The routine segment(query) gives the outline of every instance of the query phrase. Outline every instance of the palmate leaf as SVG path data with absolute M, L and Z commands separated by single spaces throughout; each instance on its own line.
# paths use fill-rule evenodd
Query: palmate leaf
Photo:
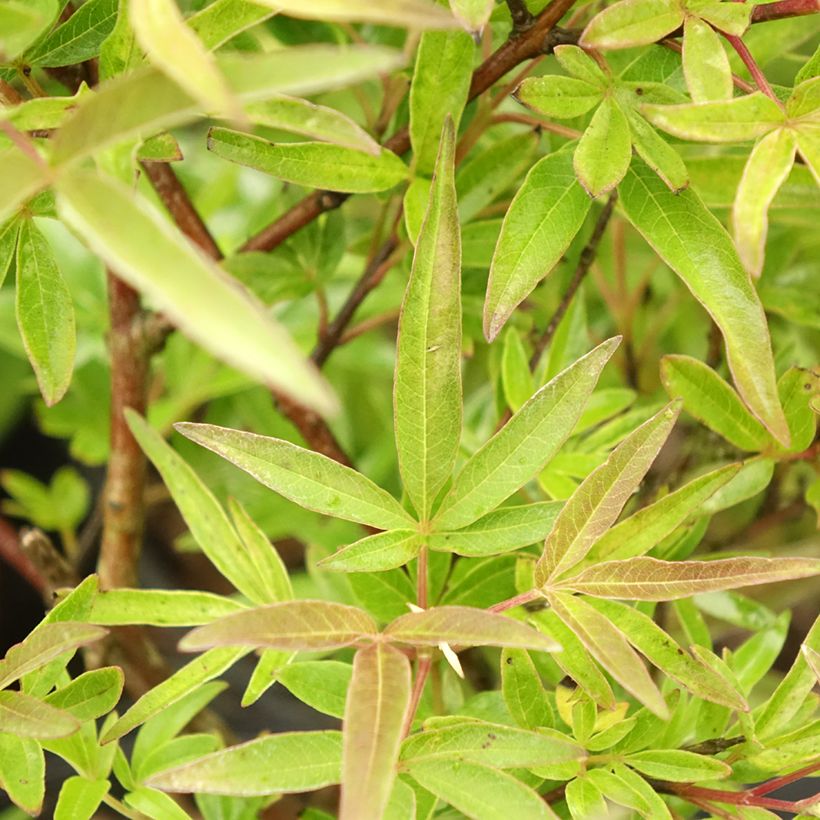
M 348 646 L 366 638 L 373 638 L 377 631 L 376 622 L 362 610 L 351 606 L 325 601 L 297 600 L 283 602 L 244 611 L 195 629 L 182 639 L 179 647 L 185 651 L 194 651 L 219 646 L 226 646 L 254 648 L 260 647 L 287 650 L 330 649 Z
M 129 0 L 129 19 L 133 30 L 148 59 L 209 111 L 224 116 L 241 117 L 241 108 L 212 56 L 191 28 L 187 26 L 175 0 Z
M 605 342 L 569 367 L 537 391 L 507 423 L 470 458 L 458 474 L 433 519 L 434 532 L 442 532 L 459 529 L 473 523 L 496 507 L 543 469 L 571 433 L 602 370 L 620 342 L 619 336 Z
M 733 709 L 748 711 L 749 707 L 742 694 L 733 688 L 731 682 L 711 669 L 698 662 L 680 648 L 675 641 L 649 617 L 633 607 L 611 601 L 588 599 L 587 603 L 600 612 L 621 631 L 630 643 L 651 663 L 699 697 L 714 703 L 719 703 Z
M 586 558 L 586 562 L 597 562 L 602 560 L 622 559 L 644 554 L 691 517 L 701 514 L 702 504 L 740 472 L 740 464 L 730 464 L 692 480 L 680 488 L 635 513 L 614 526 L 595 542 Z
M 505 216 L 492 260 L 484 309 L 484 335 L 492 342 L 515 309 L 558 262 L 582 226 L 591 206 L 591 200 L 577 181 L 570 152 L 563 151 L 545 156 L 533 165 L 514 197 Z
M 820 559 L 783 557 L 769 558 L 750 556 L 702 561 L 663 561 L 649 557 L 642 556 L 618 561 L 607 561 L 588 568 L 576 575 L 558 582 L 557 586 L 597 597 L 635 600 L 656 601 L 671 600 L 701 593 L 718 591 L 813 576 L 820 573 Z
M 382 149 L 376 154 L 346 147 L 319 142 L 291 143 L 276 144 L 262 138 L 223 128 L 212 128 L 208 135 L 208 149 L 222 158 L 269 174 L 284 181 L 305 186 L 349 193 L 367 193 L 388 190 L 407 178 L 408 169 L 396 155 L 387 149 Z
M 239 796 L 267 796 L 274 793 L 311 791 L 340 781 L 342 761 L 342 733 L 335 731 L 281 733 L 265 737 L 219 751 L 182 766 L 164 771 L 149 778 L 146 785 L 172 792 L 192 792 L 208 794 L 229 794 Z
M 534 579 L 537 586 L 542 586 L 569 570 L 584 558 L 593 544 L 615 521 L 629 498 L 637 488 L 672 429 L 680 409 L 673 405 L 668 405 L 631 434 L 612 452 L 607 461 L 589 475 L 566 503 L 545 543 L 543 553 L 536 566 Z
M 332 412 L 336 404 L 328 388 L 315 370 L 305 360 L 288 335 L 267 313 L 260 303 L 198 250 L 150 203 L 112 178 L 81 171 L 74 171 L 61 176 L 58 191 L 58 210 L 62 218 L 124 279 L 147 296 L 185 333 L 210 352 L 262 382 L 282 390 L 322 412 Z
M 406 529 L 415 523 L 392 496 L 361 474 L 327 457 L 282 440 L 205 424 L 181 423 L 174 427 L 183 435 L 237 465 L 263 484 L 304 507 L 321 513 L 385 529 Z
M 770 337 L 761 303 L 726 231 L 691 189 L 674 194 L 641 162 L 634 161 L 619 189 L 619 200 L 628 218 L 660 256 L 680 277 L 709 312 L 721 331 L 726 345 L 728 363 L 738 390 L 747 406 L 778 440 L 786 446 L 789 442 L 789 432 L 777 394 Z
M 664 699 L 640 658 L 630 645 L 623 633 L 603 615 L 583 599 L 556 590 L 548 599 L 557 616 L 572 630 L 602 667 L 627 691 L 657 716 L 667 719 L 669 712 Z
M 395 777 L 405 715 L 410 703 L 411 685 L 410 663 L 404 654 L 384 644 L 376 644 L 357 652 L 353 664 L 353 673 L 348 691 L 343 724 L 342 780 L 339 820 L 356 820 L 367 817 L 381 817 L 389 800 Z
M 455 134 L 453 122 L 449 119 L 445 122 L 426 214 L 417 240 L 411 273 L 400 315 L 394 384 L 394 412 L 397 453 L 403 484 L 421 521 L 426 521 L 438 493 L 451 474 L 458 450 L 462 427 L 461 360 L 460 236 L 456 205 L 454 175 Z

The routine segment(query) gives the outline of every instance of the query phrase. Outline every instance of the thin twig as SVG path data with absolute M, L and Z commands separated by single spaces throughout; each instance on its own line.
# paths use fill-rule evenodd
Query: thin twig
M 21 541 L 15 528 L 4 518 L 0 518 L 0 558 L 10 566 L 42 596 L 44 600 L 50 603 L 49 599 L 51 594 L 50 586 L 45 578 L 31 558 L 23 551 Z
M 760 91 L 776 102 L 778 106 L 782 107 L 782 103 L 775 94 L 763 72 L 757 64 L 753 56 L 741 38 L 724 32 L 721 32 L 725 38 L 732 46 L 746 67 Z
M 536 342 L 530 361 L 530 370 L 535 370 L 544 351 L 552 339 L 562 318 L 568 309 L 574 296 L 587 274 L 596 256 L 598 247 L 611 217 L 618 196 L 614 190 L 609 197 L 597 220 L 591 236 L 581 253 L 577 266 L 564 295 L 545 330 Z
M 756 23 L 807 15 L 820 12 L 820 0 L 777 0 L 779 1 L 766 4 L 757 5 L 753 8 L 751 22 Z
M 417 666 L 415 679 L 410 701 L 405 716 L 402 731 L 402 737 L 406 737 L 410 733 L 432 664 L 432 658 L 428 655 L 420 655 L 417 660 Z

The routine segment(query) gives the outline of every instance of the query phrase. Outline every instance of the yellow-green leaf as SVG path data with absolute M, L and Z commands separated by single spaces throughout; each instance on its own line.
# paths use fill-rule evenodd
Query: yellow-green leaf
M 620 203 L 627 216 L 663 260 L 682 278 L 694 295 L 709 312 L 721 331 L 726 344 L 728 362 L 736 385 L 747 406 L 778 440 L 788 446 L 789 433 L 777 393 L 771 342 L 763 309 L 758 296 L 741 264 L 730 238 L 723 227 L 690 189 L 674 194 L 642 163 L 635 161 L 619 187 Z
M 457 25 L 456 20 L 440 6 L 430 0 L 386 0 L 375 4 L 367 0 L 312 0 L 307 4 L 299 0 L 256 0 L 260 5 L 272 7 L 277 11 L 292 17 L 328 21 L 351 21 L 422 29 L 435 28 L 449 28 Z
M 339 820 L 358 820 L 371 817 L 382 817 L 389 799 L 395 778 L 405 714 L 410 703 L 411 685 L 410 663 L 405 656 L 392 647 L 382 644 L 377 644 L 356 652 L 343 720 L 342 785 Z
M 462 410 L 461 387 L 461 361 L 460 234 L 456 206 L 454 175 L 455 134 L 452 120 L 447 120 L 444 128 L 426 215 L 417 241 L 411 273 L 400 315 L 394 386 L 394 408 L 395 432 L 400 472 L 404 486 L 421 521 L 428 518 L 436 496 L 451 474 L 461 437 Z
M 697 103 L 732 99 L 733 89 L 732 72 L 726 52 L 718 35 L 710 25 L 696 17 L 688 16 L 684 23 L 683 56 L 683 67 L 688 89 L 693 101 Z
M 779 189 L 790 173 L 794 160 L 797 145 L 796 136 L 792 130 L 783 128 L 767 134 L 756 144 L 749 157 L 737 190 L 732 212 L 732 226 L 733 236 L 741 261 L 752 276 L 759 277 L 763 268 L 766 239 L 768 231 L 768 209 Z
M 672 0 L 621 0 L 598 13 L 590 22 L 582 34 L 580 45 L 588 48 L 607 49 L 625 48 L 654 43 L 673 31 L 683 23 L 684 17 L 680 5 Z
M 630 164 L 632 154 L 630 127 L 625 113 L 613 97 L 607 97 L 596 111 L 589 125 L 578 143 L 574 155 L 574 168 L 580 182 L 590 196 L 596 197 L 611 190 L 622 180 Z
M 390 530 L 369 536 L 341 548 L 331 555 L 319 562 L 318 566 L 331 570 L 349 572 L 367 572 L 384 571 L 403 566 L 418 555 L 425 542 L 416 530 Z

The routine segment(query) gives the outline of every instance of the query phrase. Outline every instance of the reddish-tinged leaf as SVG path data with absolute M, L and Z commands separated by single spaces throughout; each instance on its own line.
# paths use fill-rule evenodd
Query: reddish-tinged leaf
M 609 674 L 651 711 L 664 719 L 668 717 L 668 709 L 663 697 L 642 662 L 621 631 L 614 626 L 611 621 L 583 600 L 565 593 L 555 592 L 548 597 L 555 613 L 582 641 L 590 652 Z
M 624 560 L 604 562 L 591 567 L 571 578 L 565 580 L 558 586 L 598 597 L 634 600 L 661 601 L 688 597 L 692 595 L 807 577 L 820 574 L 820 559 L 792 557 L 770 558 L 751 556 L 703 561 L 681 561 L 671 562 L 643 556 Z
M 328 649 L 351 645 L 362 638 L 375 636 L 377 629 L 376 623 L 368 614 L 357 608 L 328 601 L 300 600 L 282 602 L 237 613 L 194 630 L 182 639 L 179 647 L 184 651 L 195 651 L 217 646 L 261 647 L 288 650 Z
M 620 443 L 606 461 L 586 478 L 566 503 L 545 543 L 544 551 L 536 566 L 535 583 L 539 586 L 567 571 L 584 558 L 592 545 L 615 521 L 629 498 L 637 488 L 669 434 L 679 414 L 679 405 L 669 404 Z
M 343 728 L 342 783 L 340 820 L 353 820 L 382 817 L 389 799 L 395 778 L 404 719 L 410 700 L 411 678 L 409 661 L 403 654 L 385 644 L 375 644 L 356 653 L 353 666 L 353 673 L 346 700 Z
M 384 635 L 393 641 L 420 646 L 436 646 L 440 643 L 448 643 L 463 646 L 503 646 L 552 652 L 561 650 L 556 642 L 526 625 L 502 615 L 483 610 L 460 606 L 444 606 L 401 616 L 384 629 Z

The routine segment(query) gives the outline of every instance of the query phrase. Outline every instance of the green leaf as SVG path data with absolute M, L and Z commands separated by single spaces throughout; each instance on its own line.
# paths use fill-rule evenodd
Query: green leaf
M 579 44 L 584 48 L 607 49 L 618 49 L 651 44 L 661 39 L 679 27 L 683 23 L 684 15 L 679 5 L 669 0 L 621 0 L 598 13 L 589 23 L 583 33 Z
M 239 34 L 274 15 L 277 10 L 260 6 L 248 0 L 216 0 L 187 18 L 187 24 L 209 50 L 215 50 Z
M 9 649 L 4 659 L 0 660 L 0 689 L 6 688 L 11 683 L 34 670 L 44 666 L 50 661 L 65 653 L 99 640 L 106 634 L 106 630 L 88 624 L 67 622 L 42 623 L 22 641 Z
M 587 649 L 612 677 L 654 714 L 662 718 L 668 718 L 668 709 L 664 699 L 640 658 L 631 647 L 625 636 L 611 621 L 582 599 L 562 592 L 550 594 L 549 600 L 556 614 L 583 643 Z
M 126 805 L 135 809 L 141 814 L 153 820 L 188 820 L 189 816 L 184 810 L 180 808 L 179 804 L 169 796 L 150 788 L 141 786 L 123 796 Z
M 759 91 L 728 100 L 674 105 L 643 105 L 641 111 L 650 122 L 680 139 L 720 143 L 733 143 L 755 139 L 782 125 L 784 121 L 784 111 L 771 99 Z
M 799 151 L 809 168 L 815 180 L 820 184 L 820 134 L 817 133 L 817 129 L 810 130 L 805 124 L 797 134 L 797 146 Z
M 519 334 L 515 328 L 509 327 L 505 336 L 501 368 L 502 384 L 506 401 L 513 412 L 517 412 L 530 397 L 534 391 L 535 386 L 533 377 L 529 367 L 528 358 Z
M 319 712 L 339 718 L 343 717 L 348 689 L 354 669 L 350 664 L 331 660 L 293 662 L 278 672 L 278 681 L 300 700 Z
M 507 210 L 492 260 L 484 310 L 484 335 L 490 342 L 494 339 L 514 310 L 559 261 L 573 239 L 583 225 L 592 202 L 577 181 L 569 152 L 563 151 L 542 158 L 530 170 Z
M 691 357 L 680 355 L 666 355 L 661 361 L 661 378 L 669 397 L 682 399 L 684 409 L 708 427 L 742 450 L 757 452 L 765 448 L 771 442 L 768 432 L 747 409 L 734 389 L 706 364 Z
M 414 522 L 392 496 L 358 472 L 331 459 L 282 440 L 205 424 L 180 423 L 175 427 L 181 434 L 218 454 L 247 472 L 263 484 L 307 509 L 384 529 L 406 528 Z
M 504 649 L 501 655 L 501 686 L 504 700 L 511 714 L 519 726 L 528 729 L 552 726 L 554 720 L 551 707 L 540 677 L 531 658 L 526 650 L 512 649 Z
M 617 518 L 629 498 L 637 488 L 668 436 L 677 419 L 678 409 L 669 404 L 627 437 L 611 454 L 605 463 L 590 473 L 563 507 L 550 534 L 546 540 L 541 558 L 536 565 L 535 584 L 542 587 L 569 570 L 584 558 L 596 540 L 605 533 Z
M 441 135 L 448 115 L 452 120 L 456 134 L 466 102 L 471 81 L 475 43 L 465 31 L 431 31 L 423 34 L 417 50 L 416 61 L 409 99 L 409 131 L 414 160 L 414 168 L 417 174 L 430 175 L 436 165 Z
M 731 507 L 753 497 L 764 490 L 770 483 L 774 469 L 774 461 L 768 458 L 756 457 L 743 462 L 739 472 L 722 487 L 717 490 L 703 505 L 701 509 L 702 515 L 707 516 Z
M 331 570 L 349 572 L 371 572 L 388 570 L 403 566 L 418 555 L 425 542 L 416 530 L 390 530 L 369 536 L 344 547 L 321 561 L 316 565 Z
M 91 612 L 88 618 L 88 622 L 105 626 L 142 624 L 156 626 L 196 626 L 245 609 L 242 604 L 229 598 L 206 592 L 178 590 L 132 589 L 113 589 L 99 593 L 95 598 Z
M 13 218 L 0 226 L 0 287 L 1 287 L 16 255 L 17 242 L 21 221 L 17 219 Z
M 494 0 L 450 0 L 450 6 L 451 10 L 456 17 L 465 28 L 472 32 L 479 32 L 488 21 L 495 5 Z
M 141 696 L 121 717 L 103 732 L 100 739 L 101 743 L 108 743 L 118 739 L 137 727 L 174 705 L 209 681 L 221 674 L 248 652 L 243 649 L 221 649 L 210 650 L 177 670 L 173 674 Z
M 518 768 L 543 767 L 583 760 L 586 756 L 583 748 L 557 732 L 553 733 L 534 731 L 473 719 L 464 719 L 450 725 L 425 727 L 423 731 L 410 736 L 402 743 L 401 768 L 410 768 L 411 773 L 417 762 L 459 760 L 500 768 Z
M 540 795 L 509 774 L 489 767 L 466 761 L 452 760 L 420 760 L 408 768 L 409 774 L 423 787 L 467 816 L 487 820 L 508 820 L 511 815 L 536 820 L 546 820 L 554 815 Z
M 30 218 L 20 224 L 17 252 L 16 316 L 25 349 L 36 375 L 40 391 L 48 407 L 57 404 L 69 387 L 73 370 L 76 346 L 75 316 L 71 294 L 58 268 L 55 256 L 48 241 Z
M 262 171 L 287 182 L 305 186 L 349 193 L 369 193 L 387 190 L 407 179 L 408 169 L 398 157 L 386 148 L 376 155 L 338 145 L 316 142 L 274 144 L 265 139 L 222 128 L 211 128 L 208 135 L 208 149 L 219 157 Z
M 515 92 L 515 96 L 518 101 L 538 112 L 547 116 L 560 119 L 570 119 L 584 115 L 604 99 L 605 91 L 601 83 L 558 75 L 546 75 L 540 77 L 528 78 L 524 80 Z
M 178 645 L 184 651 L 194 651 L 219 646 L 265 647 L 286 650 L 329 649 L 352 645 L 363 638 L 373 637 L 377 631 L 376 624 L 368 614 L 358 608 L 326 601 L 298 600 L 282 602 L 237 613 L 196 629 L 186 635 Z
M 664 801 L 642 777 L 620 763 L 615 762 L 609 769 L 598 768 L 590 770 L 586 776 L 603 794 L 607 799 L 620 805 L 637 810 L 640 815 L 648 820 L 665 818 L 671 820 L 672 816 Z
M 0 62 L 10 63 L 44 32 L 45 32 L 60 11 L 57 0 L 5 0 L 0 6 Z
M 118 0 L 90 0 L 81 6 L 63 23 L 37 44 L 33 50 L 25 55 L 26 61 L 30 64 L 48 67 L 56 67 L 72 65 L 83 62 L 97 56 L 102 43 L 113 29 L 117 18 Z
M 484 557 L 513 551 L 544 540 L 551 530 L 562 506 L 561 502 L 548 501 L 524 505 L 500 508 L 483 516 L 468 526 L 455 531 L 435 532 L 426 538 L 430 550 L 454 553 L 470 557 Z
M 806 661 L 806 662 L 813 672 L 818 682 L 820 682 L 820 653 L 814 650 L 807 645 L 801 645 L 801 651 Z
M 16 210 L 28 199 L 32 197 L 49 184 L 51 180 L 49 171 L 44 164 L 15 148 L 0 152 L 0 163 L 5 170 L 0 177 L 0 224 L 13 215 Z
M 768 210 L 776 194 L 790 173 L 794 161 L 796 148 L 796 136 L 793 131 L 783 128 L 769 133 L 756 144 L 750 155 L 737 190 L 732 212 L 732 224 L 733 236 L 741 261 L 752 276 L 759 277 L 763 268 L 766 239 L 768 231 Z
M 553 658 L 560 668 L 579 685 L 584 692 L 603 709 L 614 709 L 616 704 L 615 697 L 606 678 L 595 663 L 579 637 L 552 610 L 544 610 L 532 614 L 531 622 L 541 631 L 549 635 L 562 646 L 562 651 L 555 654 Z
M 120 698 L 124 683 L 124 676 L 120 667 L 104 667 L 85 672 L 66 685 L 46 697 L 45 702 L 70 714 L 80 721 L 92 720 L 104 716 L 115 707 Z
M 240 591 L 256 603 L 268 603 L 268 596 L 261 583 L 258 571 L 220 504 L 188 464 L 134 411 L 126 410 L 126 420 L 138 443 L 159 471 L 194 538 L 217 569 Z M 206 621 L 216 614 L 212 610 L 204 609 L 205 601 L 201 597 L 197 608 Z M 177 603 L 193 604 L 184 598 L 177 598 Z M 174 592 L 166 599 L 173 608 Z M 133 601 L 139 600 L 140 593 L 131 596 Z M 225 604 L 215 604 L 223 609 L 221 614 L 225 614 Z M 239 609 L 228 604 L 228 611 Z M 191 614 L 190 609 L 183 616 Z
M 271 686 L 278 681 L 280 675 L 287 667 L 295 653 L 274 650 L 262 650 L 243 694 L 241 701 L 241 706 L 246 707 L 251 705 L 260 699 Z
M 689 173 L 683 161 L 677 151 L 639 114 L 632 107 L 624 108 L 629 124 L 632 143 L 634 149 L 643 160 L 664 182 L 672 191 L 676 192 L 686 187 L 689 183 Z
M 308 6 L 298 0 L 257 0 L 260 5 L 269 6 L 289 16 L 324 21 L 353 21 L 422 29 L 435 28 L 450 28 L 456 25 L 455 19 L 441 7 L 428 0 L 387 0 L 376 5 L 364 0 L 312 0 Z
M 694 16 L 688 16 L 684 22 L 683 55 L 683 66 L 687 87 L 693 101 L 697 103 L 730 100 L 733 94 L 733 84 L 731 68 L 723 45 L 717 33 L 709 24 Z
M 628 766 L 650 777 L 673 782 L 693 782 L 726 778 L 731 774 L 731 768 L 724 762 L 713 758 L 682 750 L 653 750 L 639 752 L 627 755 L 623 759 Z
M 281 95 L 277 95 L 265 101 L 247 106 L 245 110 L 246 115 L 253 123 L 302 135 L 377 156 L 381 153 L 381 149 L 377 142 L 355 122 L 344 114 L 330 107 L 319 105 L 303 99 Z
M 109 792 L 109 783 L 107 779 L 94 780 L 80 776 L 71 776 L 62 785 L 54 812 L 54 820 L 92 820 L 103 798 Z
M 293 591 L 287 569 L 276 548 L 239 502 L 229 497 L 228 505 L 232 521 L 255 571 L 263 591 L 262 602 L 269 603 L 293 599 Z
M 71 714 L 48 704 L 36 698 L 18 691 L 0 691 L 0 732 L 10 733 L 21 737 L 46 738 L 65 737 L 78 729 L 80 724 Z
M 623 178 L 630 164 L 632 155 L 629 123 L 623 110 L 613 97 L 607 97 L 596 111 L 590 123 L 580 140 L 574 154 L 574 168 L 580 182 L 590 196 L 596 197 L 613 189 Z
M 61 177 L 58 193 L 58 210 L 62 218 L 127 282 L 142 292 L 182 330 L 205 349 L 259 381 L 282 390 L 321 412 L 332 412 L 335 404 L 328 388 L 312 367 L 307 364 L 291 339 L 252 296 L 199 251 L 146 200 L 112 179 L 85 172 L 72 172 Z
M 620 336 L 605 342 L 558 375 L 536 392 L 516 414 L 484 445 L 470 458 L 455 478 L 434 519 L 435 530 L 441 532 L 467 526 L 488 513 L 543 469 L 571 433 L 602 370 L 619 343 Z
M 735 710 L 748 711 L 749 707 L 741 693 L 733 689 L 730 681 L 691 657 L 662 629 L 649 617 L 633 607 L 611 601 L 589 600 L 588 603 L 617 626 L 631 644 L 655 666 L 699 697 L 714 703 L 719 703 Z
M 573 820 L 585 820 L 592 817 L 604 818 L 609 816 L 606 803 L 602 794 L 592 780 L 586 777 L 578 777 L 568 783 L 565 792 L 565 798 Z
M 817 415 L 811 406 L 811 399 L 820 392 L 820 374 L 816 371 L 792 366 L 778 379 L 778 390 L 791 435 L 791 452 L 801 452 L 809 448 L 814 439 L 817 423 Z
M 549 652 L 558 651 L 558 644 L 524 624 L 495 613 L 463 606 L 441 606 L 418 612 L 411 612 L 396 619 L 385 628 L 384 635 L 392 641 L 418 646 L 438 646 L 441 642 L 465 646 L 483 646 L 487 645 L 539 650 Z
M 228 84 L 218 69 L 215 60 L 191 28 L 187 26 L 175 0 L 129 0 L 129 19 L 137 41 L 145 51 L 149 61 L 155 65 L 202 105 L 210 113 L 237 118 L 241 116 L 241 109 Z
M 45 761 L 41 746 L 32 738 L 21 738 L 10 734 L 0 733 L 0 785 L 7 793 L 12 802 L 29 814 L 35 816 L 40 813 L 44 796 L 45 780 Z
M 460 236 L 456 206 L 454 179 L 455 134 L 452 121 L 446 120 L 426 215 L 417 241 L 411 273 L 400 315 L 394 386 L 395 433 L 400 471 L 404 486 L 421 520 L 427 520 L 438 492 L 450 477 L 460 442 L 462 421 L 461 366 Z
M 702 504 L 730 481 L 740 470 L 740 464 L 730 464 L 698 477 L 653 503 L 643 508 L 608 530 L 591 548 L 586 560 L 597 562 L 606 559 L 622 559 L 645 554 L 690 518 L 700 514 Z
M 192 792 L 210 794 L 230 794 L 238 796 L 266 796 L 273 793 L 310 791 L 339 782 L 342 762 L 342 733 L 335 731 L 310 731 L 281 733 L 257 739 L 210 754 L 196 761 L 160 773 L 148 779 L 147 785 L 172 792 Z M 269 765 L 275 760 L 276 766 Z
M 603 87 L 609 85 L 609 79 L 596 61 L 577 45 L 559 45 L 554 48 L 553 53 L 561 67 L 569 74 L 586 82 Z
M 696 2 L 693 7 L 698 16 L 721 31 L 740 37 L 744 34 L 750 23 L 753 6 L 721 2 Z
M 820 575 L 820 559 L 783 557 L 769 558 L 750 556 L 702 561 L 662 561 L 654 558 L 642 556 L 619 561 L 609 561 L 595 565 L 559 583 L 562 587 L 598 597 L 653 601 L 673 600 L 697 594 Z
M 729 366 L 738 389 L 747 406 L 783 444 L 788 444 L 788 430 L 777 395 L 771 344 L 764 313 L 758 297 L 725 230 L 690 189 L 674 195 L 643 163 L 634 162 L 619 190 L 621 206 L 630 220 L 659 255 L 683 280 L 708 311 L 722 332 L 726 344 Z
M 390 646 L 376 644 L 357 652 L 354 658 L 352 679 L 348 690 L 343 724 L 342 783 L 339 817 L 343 820 L 357 820 L 364 817 L 382 817 L 389 800 L 395 777 L 405 715 L 410 704 L 411 686 L 410 664 L 405 656 Z
M 103 85 L 99 91 L 84 100 L 53 141 L 53 162 L 63 166 L 96 153 L 103 147 L 137 137 L 148 137 L 168 128 L 193 120 L 202 114 L 202 106 L 172 80 L 155 68 L 142 68 Z M 258 54 L 226 53 L 217 57 L 217 65 L 226 78 L 232 92 L 244 103 L 258 102 L 280 94 L 310 94 L 349 84 L 395 68 L 401 58 L 396 52 L 377 47 L 310 45 Z M 4 200 L 0 188 L 0 204 Z
M 786 103 L 786 110 L 791 120 L 797 118 L 802 121 L 796 124 L 800 130 L 808 126 L 810 130 L 815 123 L 820 105 L 820 77 L 814 77 L 796 85 Z

